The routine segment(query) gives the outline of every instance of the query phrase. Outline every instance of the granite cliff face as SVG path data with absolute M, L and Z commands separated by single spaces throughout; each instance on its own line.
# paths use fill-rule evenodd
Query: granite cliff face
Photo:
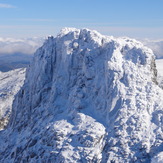
M 13 105 L 12 113 L 8 127 L 6 130 L 1 131 L 0 136 L 1 145 L 0 150 L 0 158 L 1 162 L 63 162 L 71 163 L 78 162 L 117 162 L 115 163 L 124 162 L 150 162 L 152 158 L 157 159 L 163 147 L 162 144 L 163 134 L 161 128 L 163 121 L 162 114 L 163 98 L 163 91 L 156 85 L 156 73 L 152 51 L 139 42 L 128 38 L 115 38 L 101 35 L 97 32 L 86 29 L 80 29 L 64 28 L 56 38 L 50 37 L 44 44 L 35 54 L 33 61 L 27 71 L 27 76 L 24 85 L 17 95 Z

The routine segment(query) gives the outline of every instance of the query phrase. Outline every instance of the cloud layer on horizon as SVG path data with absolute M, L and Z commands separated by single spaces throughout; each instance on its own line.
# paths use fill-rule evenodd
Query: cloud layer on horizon
M 6 38 L 0 38 L 0 53 L 1 57 L 3 55 L 19 53 L 25 54 L 29 54 L 29 55 L 33 54 L 36 50 L 38 48 L 42 45 L 45 39 L 43 38 L 28 38 L 22 39 Z
M 35 51 L 42 45 L 46 38 L 40 37 L 26 38 L 22 39 L 8 38 L 4 38 L 0 37 L 0 56 L 5 55 L 13 54 L 18 53 L 26 54 L 30 55 L 34 54 Z M 163 58 L 163 40 L 157 40 L 141 39 L 140 41 L 146 46 L 152 49 L 157 58 Z
M 145 39 L 147 40 L 141 40 L 142 43 L 146 46 L 152 49 L 156 57 L 156 58 L 160 59 L 158 58 L 163 58 L 163 40 L 149 40 Z

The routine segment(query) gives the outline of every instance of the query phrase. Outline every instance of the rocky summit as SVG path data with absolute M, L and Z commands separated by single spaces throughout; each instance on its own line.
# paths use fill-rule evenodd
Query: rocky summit
M 145 163 L 154 162 L 161 159 L 163 145 L 163 134 L 162 130 L 163 122 L 163 90 L 157 85 L 157 72 L 153 52 L 141 43 L 133 39 L 125 38 L 116 38 L 108 36 L 104 36 L 95 31 L 84 29 L 65 28 L 55 37 L 49 37 L 41 48 L 37 50 L 30 66 L 27 70 L 26 78 L 23 86 L 15 98 L 13 105 L 9 123 L 6 129 L 0 132 L 0 162 L 13 163 L 25 162 L 36 163 L 112 163 Z

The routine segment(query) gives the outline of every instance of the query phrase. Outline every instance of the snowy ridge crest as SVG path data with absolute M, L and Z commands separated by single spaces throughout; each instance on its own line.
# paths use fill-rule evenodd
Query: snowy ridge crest
M 31 162 L 65 162 L 69 163 L 80 162 L 116 162 L 114 163 L 123 162 L 150 162 L 152 158 L 157 159 L 162 148 L 162 133 L 161 129 L 162 123 L 162 103 L 163 92 L 156 83 L 156 71 L 153 52 L 135 40 L 124 38 L 116 38 L 102 35 L 95 31 L 84 29 L 64 28 L 56 38 L 50 37 L 36 53 L 30 67 L 27 71 L 27 76 L 24 85 L 17 95 L 13 105 L 12 114 L 8 128 L 0 134 L 2 144 L 0 148 L 0 161 L 21 162 L 22 161 Z M 7 144 L 3 142 L 10 140 Z M 8 135 L 7 137 L 2 135 Z

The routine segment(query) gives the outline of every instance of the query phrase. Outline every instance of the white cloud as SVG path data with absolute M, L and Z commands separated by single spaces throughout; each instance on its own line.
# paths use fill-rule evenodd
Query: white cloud
M 34 37 L 30 36 L 31 38 L 18 39 L 14 38 L 6 38 L 0 37 L 0 55 L 3 55 L 16 53 L 33 54 L 36 50 L 38 48 L 42 45 L 45 39 L 46 38 L 40 37 Z M 145 45 L 152 49 L 157 58 L 163 58 L 163 40 L 141 39 L 143 38 L 139 37 L 140 39 L 137 38 L 132 35 L 132 36 L 140 41 Z M 94 29 L 97 30 L 104 34 L 111 35 L 116 35 L 116 34 L 120 36 L 120 35 L 122 36 L 126 34 L 127 36 L 127 31 L 133 31 L 129 28 L 117 28 L 113 27 L 107 28 L 100 27 Z M 135 33 L 140 30 L 141 32 L 141 29 L 134 29 Z M 30 33 L 34 28 L 35 29 L 32 25 Z M 4 26 L 3 28 L 5 29 L 6 27 Z M 25 28 L 23 25 L 23 29 Z M 58 30 L 55 31 L 59 31 L 59 28 Z M 121 31 L 121 32 L 118 31 L 122 30 Z M 1 30 L 1 25 L 0 28 Z M 143 31 L 144 32 L 145 28 Z M 17 28 L 16 26 L 15 28 Z M 51 33 L 50 31 L 49 33 Z
M 0 3 L 0 8 L 15 8 L 17 7 L 9 4 Z
M 146 40 L 141 40 L 142 43 L 148 47 L 152 49 L 157 58 L 163 58 L 163 40 L 154 40 L 144 39 Z
M 6 38 L 0 38 L 0 55 L 12 54 L 17 53 L 29 54 L 29 55 L 34 53 L 36 50 L 38 48 L 43 44 L 44 40 L 44 38 L 30 38 L 22 39 Z

